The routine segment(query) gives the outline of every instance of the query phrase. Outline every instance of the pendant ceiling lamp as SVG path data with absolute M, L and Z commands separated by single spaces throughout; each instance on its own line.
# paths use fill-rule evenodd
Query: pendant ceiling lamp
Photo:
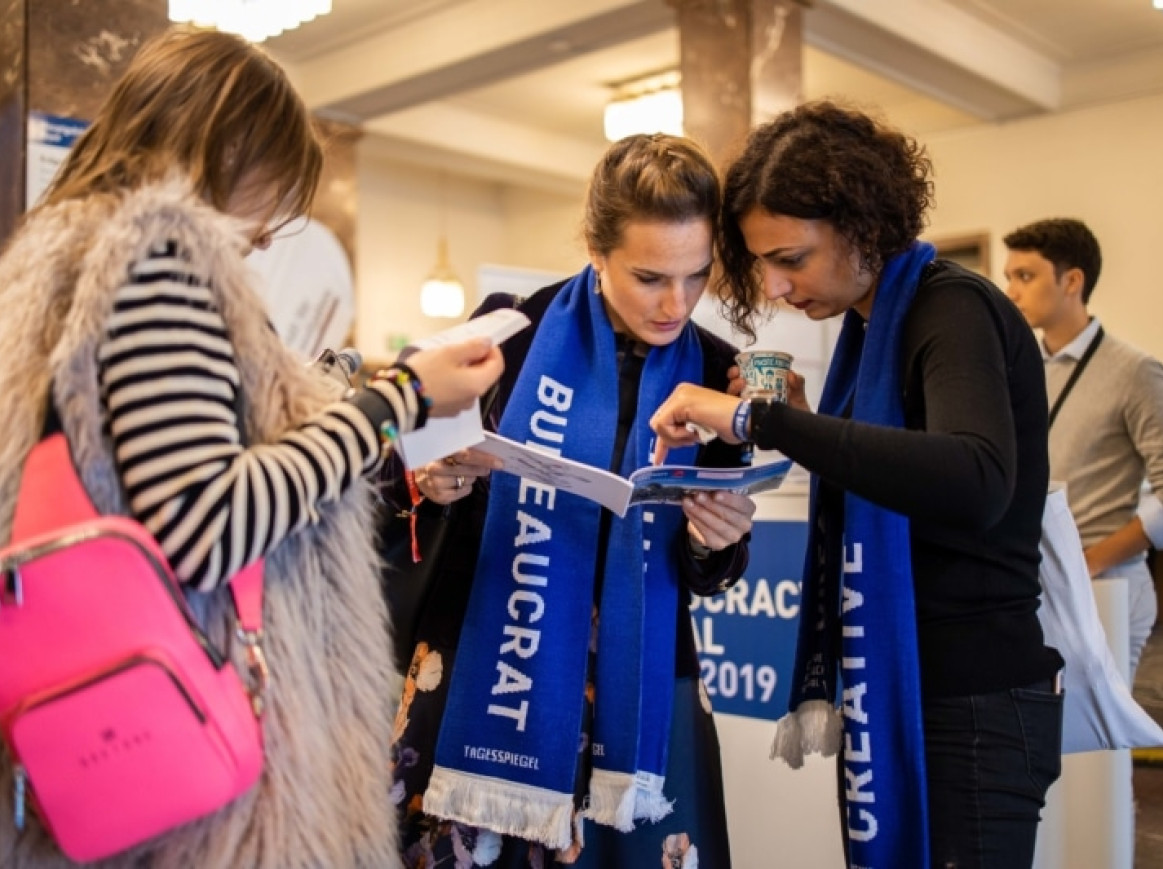
M 439 318 L 457 318 L 464 312 L 465 296 L 464 287 L 452 269 L 448 256 L 448 248 L 446 230 L 445 178 L 442 173 L 440 181 L 439 228 L 437 247 L 437 259 L 433 269 L 421 287 L 421 310 L 424 315 Z

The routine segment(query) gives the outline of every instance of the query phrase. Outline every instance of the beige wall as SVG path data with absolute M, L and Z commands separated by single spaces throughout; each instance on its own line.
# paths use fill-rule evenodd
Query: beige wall
M 420 286 L 435 264 L 440 223 L 441 175 L 437 170 L 389 161 L 361 147 L 358 169 L 359 211 L 355 276 L 357 301 L 356 344 L 367 359 L 387 358 L 391 336 L 424 337 L 454 322 L 429 318 L 420 312 Z M 500 185 L 447 174 L 444 181 L 445 219 L 451 265 L 465 286 L 468 308 L 476 297 L 476 267 L 483 262 L 497 262 L 504 245 L 505 232 Z
M 928 234 L 935 237 L 987 232 L 991 238 L 992 278 L 1001 283 L 1005 252 L 1001 236 L 1022 223 L 1049 216 L 1075 216 L 1089 223 L 1104 248 L 1104 271 L 1091 306 L 1112 332 L 1163 359 L 1163 216 L 1163 95 L 1038 118 L 973 128 L 927 138 L 936 169 L 936 207 Z M 372 149 L 361 153 L 359 170 L 358 345 L 365 355 L 383 356 L 388 334 L 427 335 L 448 324 L 421 316 L 418 289 L 435 258 L 440 180 L 438 172 L 377 157 Z M 580 235 L 582 190 L 572 195 L 483 182 L 460 175 L 447 176 L 448 227 L 452 262 L 466 286 L 469 300 L 476 299 L 475 270 L 480 263 L 490 263 L 571 273 L 586 262 Z
M 358 174 L 357 260 L 355 274 L 357 303 L 356 344 L 367 359 L 378 360 L 390 356 L 389 343 L 394 336 L 425 337 L 456 322 L 425 317 L 420 310 L 418 289 L 435 264 L 442 191 L 446 205 L 445 220 L 451 265 L 466 288 L 466 316 L 477 303 L 477 266 L 489 264 L 571 273 L 584 264 L 583 249 L 577 240 L 582 191 L 573 196 L 488 182 L 449 171 L 442 178 L 440 170 L 403 162 L 383 155 L 374 141 L 360 144 Z
M 1104 254 L 1104 269 L 1090 306 L 1112 333 L 1163 359 L 1163 130 L 1163 94 L 1062 114 L 931 137 L 928 141 L 936 170 L 936 207 L 930 231 L 933 236 L 989 231 L 993 279 L 1001 283 L 1005 254 L 1002 236 L 1021 224 L 1049 216 L 1077 217 L 1087 223 L 1099 239 Z
M 506 264 L 570 274 L 580 270 L 586 261 L 584 244 L 581 239 L 581 227 L 583 191 L 579 189 L 576 197 L 506 186 L 502 195 L 505 230 L 505 246 L 500 261 Z

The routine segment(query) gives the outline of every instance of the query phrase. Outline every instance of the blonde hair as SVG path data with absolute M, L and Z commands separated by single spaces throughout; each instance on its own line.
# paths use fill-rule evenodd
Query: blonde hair
M 589 250 L 605 256 L 621 244 L 624 228 L 633 221 L 683 222 L 694 219 L 706 219 L 716 235 L 720 202 L 720 185 L 717 171 L 704 150 L 691 139 L 664 134 L 640 135 L 623 138 L 609 148 L 593 172 L 587 194 L 582 233 Z
M 76 144 L 44 197 L 44 204 L 137 187 L 157 181 L 178 170 L 190 180 L 195 191 L 218 209 L 224 209 L 238 183 L 253 173 L 277 192 L 284 218 L 308 213 L 322 168 L 322 152 L 308 112 L 283 70 L 266 53 L 233 34 L 175 27 L 142 46 L 89 127 Z

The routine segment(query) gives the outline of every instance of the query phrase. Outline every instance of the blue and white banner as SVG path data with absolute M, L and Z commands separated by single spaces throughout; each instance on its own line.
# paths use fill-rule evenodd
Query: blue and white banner
M 800 599 L 800 580 L 807 537 L 806 521 L 762 521 L 753 525 L 749 567 L 742 578 L 729 591 L 711 598 L 695 597 L 691 610 L 702 678 L 715 711 L 771 721 L 779 719 L 786 713 L 790 686 L 790 675 L 794 662 Z
M 28 119 L 25 200 L 26 211 L 33 207 L 47 188 L 75 142 L 89 125 L 88 121 L 36 112 L 30 112 Z

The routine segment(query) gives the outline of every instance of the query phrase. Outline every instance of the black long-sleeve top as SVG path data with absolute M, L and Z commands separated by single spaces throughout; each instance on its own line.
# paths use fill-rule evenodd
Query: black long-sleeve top
M 778 450 L 820 477 L 821 485 L 842 489 L 909 517 L 922 683 L 925 696 L 957 696 L 1020 687 L 1050 676 L 1063 665 L 1057 651 L 1045 646 L 1036 612 L 1040 590 L 1038 574 L 1041 521 L 1048 483 L 1047 410 L 1043 364 L 1032 332 L 1013 304 L 988 281 L 956 265 L 938 261 L 927 269 L 903 328 L 901 358 L 905 428 L 897 429 L 757 402 L 753 404 L 753 436 L 758 447 Z

